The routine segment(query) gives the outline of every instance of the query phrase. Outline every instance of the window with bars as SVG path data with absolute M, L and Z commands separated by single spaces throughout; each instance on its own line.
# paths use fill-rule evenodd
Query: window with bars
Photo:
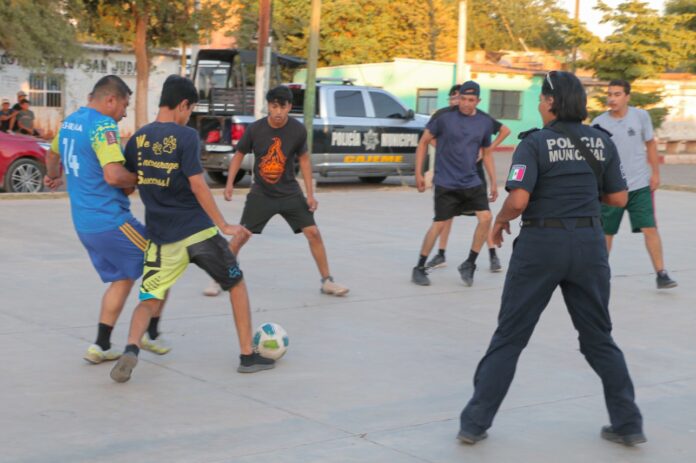
M 489 114 L 495 119 L 518 120 L 520 119 L 521 99 L 521 91 L 515 91 L 491 90 L 490 95 L 490 99 Z
M 425 114 L 430 115 L 437 110 L 437 103 L 438 93 L 437 89 L 417 89 L 417 99 L 416 112 L 420 114 Z
M 62 107 L 62 76 L 50 76 L 43 74 L 31 74 L 29 78 L 30 89 L 28 97 L 32 106 L 41 107 Z

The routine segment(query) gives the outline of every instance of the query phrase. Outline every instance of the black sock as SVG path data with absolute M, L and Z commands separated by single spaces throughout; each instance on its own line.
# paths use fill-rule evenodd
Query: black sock
M 473 264 L 476 260 L 479 254 L 479 253 L 472 250 L 470 250 L 470 252 L 467 262 L 469 262 Z
M 427 255 L 420 255 L 419 258 L 418 262 L 417 267 L 425 267 L 426 262 L 427 258 Z
M 445 256 L 445 249 L 439 249 L 438 254 L 439 256 L 444 258 Z
M 489 257 L 491 258 L 496 257 L 496 249 L 494 248 L 489 248 Z
M 110 339 L 111 334 L 113 327 L 99 322 L 98 327 L 98 333 L 97 338 L 95 344 L 99 345 L 103 351 L 109 350 L 111 346 Z
M 161 317 L 151 317 L 148 329 L 148 334 L 151 340 L 155 340 L 159 335 L 158 329 L 158 325 L 160 318 Z
M 125 347 L 124 354 L 129 352 L 133 353 L 137 356 L 138 355 L 140 350 L 138 346 L 134 344 L 129 344 Z

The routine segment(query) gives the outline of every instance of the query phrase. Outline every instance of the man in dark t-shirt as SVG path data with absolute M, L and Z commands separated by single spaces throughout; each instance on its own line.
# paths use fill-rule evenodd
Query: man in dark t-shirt
M 434 179 L 435 201 L 435 215 L 433 222 L 424 239 L 417 265 L 412 272 L 412 280 L 415 284 L 425 286 L 430 284 L 426 269 L 426 260 L 446 222 L 452 218 L 465 212 L 474 211 L 478 221 L 469 256 L 458 268 L 461 278 L 467 286 L 472 286 L 476 259 L 488 235 L 492 218 L 488 202 L 497 198 L 494 162 L 490 152 L 493 125 L 491 117 L 477 112 L 476 107 L 480 101 L 480 86 L 472 81 L 466 81 L 460 88 L 459 106 L 456 110 L 446 111 L 439 117 L 429 122 L 416 150 L 416 182 L 419 193 L 425 191 L 425 181 L 422 171 L 422 165 L 427 147 L 433 140 L 437 141 Z M 487 199 L 486 190 L 476 170 L 476 162 L 482 149 L 483 161 L 491 181 L 491 197 Z
M 454 219 L 449 219 L 444 225 L 441 232 L 438 236 L 439 243 L 438 252 L 435 256 L 426 263 L 426 269 L 435 269 L 447 266 L 445 254 L 452 225 Z M 493 134 L 497 135 L 490 148 L 492 154 L 497 147 L 505 140 L 510 133 L 509 128 L 488 114 L 478 109 L 475 110 L 480 114 L 490 117 L 493 124 Z M 455 85 L 450 89 L 449 96 L 449 106 L 438 110 L 432 115 L 429 122 L 438 118 L 449 111 L 457 110 L 458 106 L 460 85 Z M 496 248 L 489 235 L 487 240 L 490 263 L 490 270 L 493 272 L 500 272 L 502 268 L 501 264 L 496 252 Z M 486 182 L 482 158 L 480 155 L 476 165 L 478 174 L 482 182 L 486 187 Z M 472 211 L 462 212 L 462 215 L 473 216 L 476 214 Z
M 199 140 L 197 131 L 186 126 L 198 97 L 193 82 L 181 76 L 171 75 L 164 82 L 157 120 L 144 126 L 131 137 L 125 149 L 126 167 L 137 174 L 138 189 L 146 210 L 146 226 L 150 240 L 145 251 L 143 276 L 140 291 L 140 302 L 133 313 L 127 347 L 110 374 L 115 382 L 127 382 L 137 362 L 141 341 L 151 318 L 166 297 L 167 292 L 184 272 L 190 263 L 194 263 L 212 277 L 229 293 L 240 346 L 240 363 L 237 372 L 250 373 L 273 368 L 275 361 L 262 357 L 253 351 L 251 320 L 248 295 L 242 272 L 226 240 L 220 234 L 232 235 L 236 240 L 247 240 L 251 233 L 242 226 L 228 224 L 218 208 L 205 179 L 199 156 Z
M 12 109 L 11 109 L 9 100 L 3 97 L 2 104 L 2 108 L 0 111 L 0 131 L 9 132 L 13 130 L 17 113 Z
M 314 212 L 319 204 L 313 194 L 311 159 L 308 152 L 306 128 L 301 123 L 289 116 L 293 98 L 291 90 L 285 86 L 279 86 L 266 93 L 269 115 L 248 126 L 236 147 L 236 152 L 230 164 L 224 199 L 231 201 L 233 193 L 233 181 L 246 153 L 253 153 L 255 158 L 253 184 L 247 197 L 240 223 L 254 234 L 260 234 L 269 220 L 277 214 L 282 216 L 295 233 L 303 233 L 308 241 L 311 252 L 321 276 L 321 293 L 342 297 L 348 293 L 349 289 L 334 282 L 330 272 L 327 255 L 320 232 L 314 220 Z M 295 162 L 298 161 L 307 194 L 306 199 L 295 177 Z M 243 243 L 237 243 L 233 240 L 231 246 L 236 255 Z M 211 291 L 205 293 L 213 295 Z

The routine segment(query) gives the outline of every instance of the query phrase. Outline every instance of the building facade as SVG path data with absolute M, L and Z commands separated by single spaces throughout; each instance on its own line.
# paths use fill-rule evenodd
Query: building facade
M 94 45 L 85 44 L 83 56 L 79 60 L 65 65 L 49 74 L 23 67 L 16 59 L 0 50 L 0 97 L 7 98 L 14 103 L 16 99 L 16 93 L 22 90 L 27 94 L 36 117 L 35 125 L 47 139 L 55 134 L 63 118 L 87 103 L 87 96 L 93 86 L 100 78 L 110 74 L 119 75 L 135 93 L 136 84 L 135 55 L 118 46 Z M 153 120 L 157 112 L 161 88 L 167 76 L 180 73 L 179 52 L 160 51 L 152 53 L 148 93 L 148 120 Z M 135 130 L 134 106 L 135 94 L 128 110 L 128 116 L 121 121 L 119 125 L 123 137 L 129 137 Z

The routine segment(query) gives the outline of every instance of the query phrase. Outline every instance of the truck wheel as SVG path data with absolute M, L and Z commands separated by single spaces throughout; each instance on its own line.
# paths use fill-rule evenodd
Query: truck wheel
M 208 175 L 211 180 L 216 183 L 225 184 L 227 180 L 227 176 L 225 172 L 219 171 L 207 171 Z
M 383 182 L 386 178 L 385 176 L 380 176 L 378 177 L 359 177 L 359 178 L 363 183 L 372 184 L 378 184 Z

